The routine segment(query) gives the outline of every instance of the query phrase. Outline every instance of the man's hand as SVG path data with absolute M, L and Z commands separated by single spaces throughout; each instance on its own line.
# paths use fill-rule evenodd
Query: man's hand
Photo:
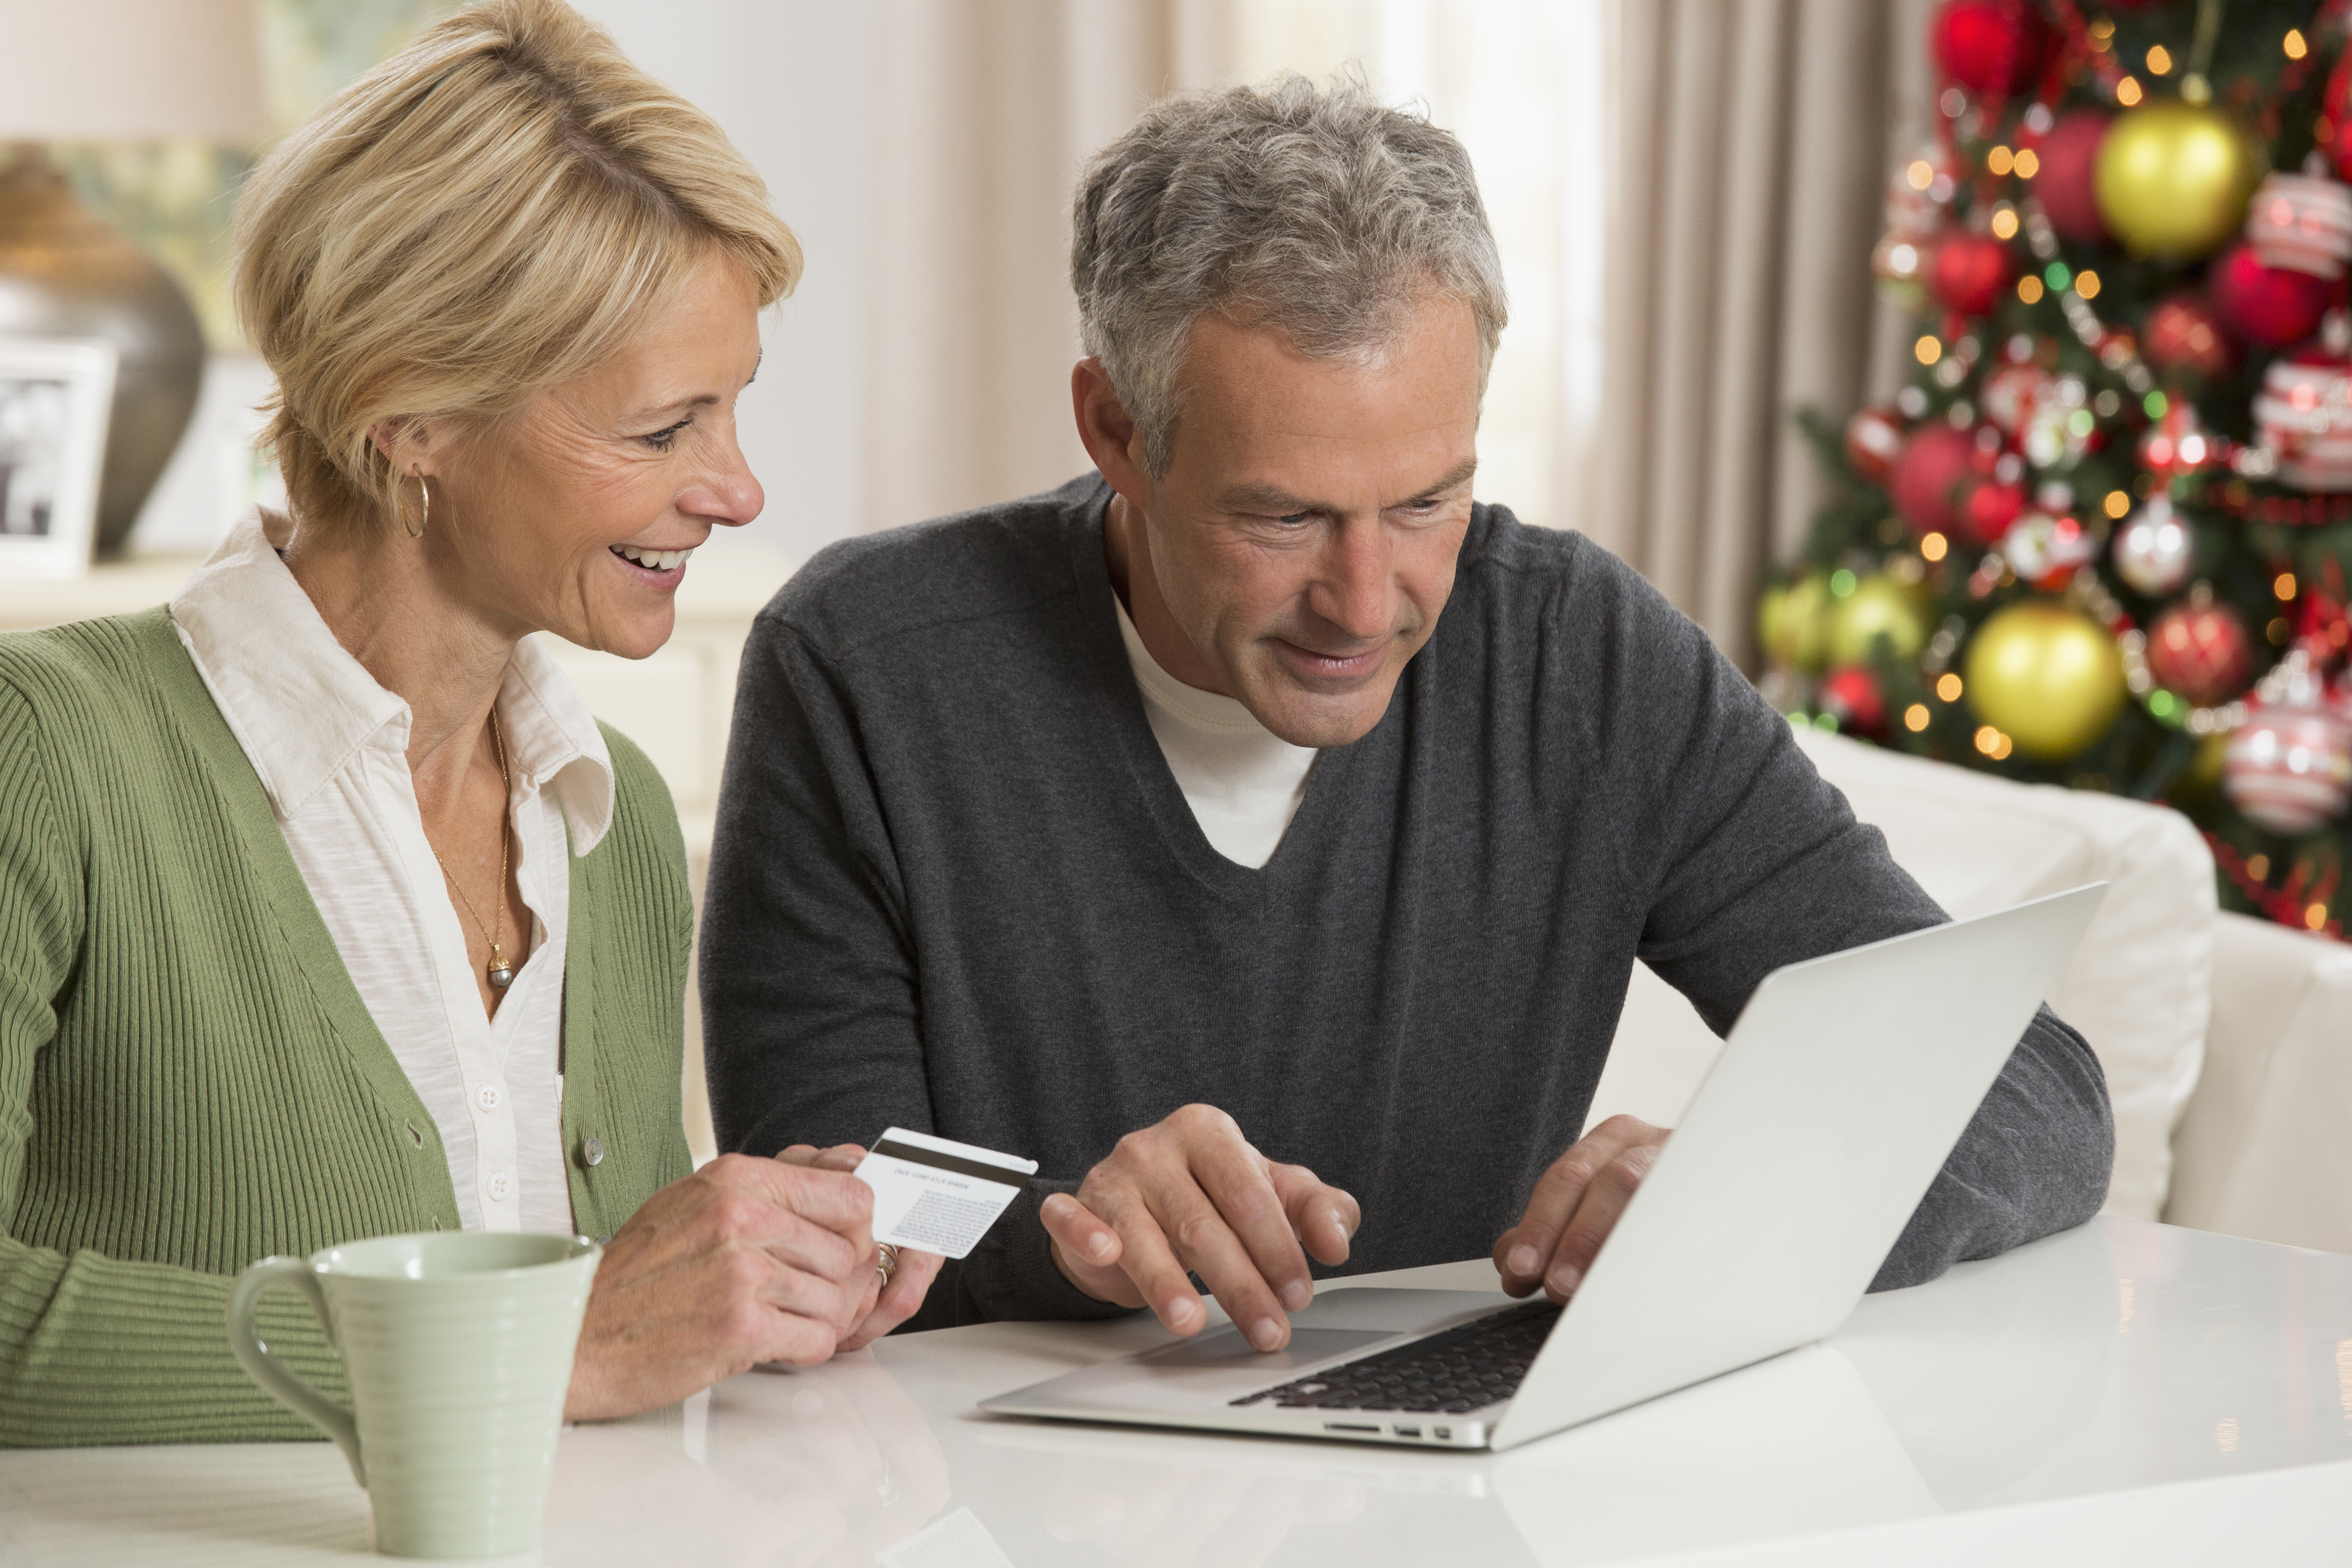
M 877 1267 L 874 1280 L 879 1289 L 836 1347 L 837 1353 L 855 1352 L 888 1333 L 918 1310 L 944 1261 L 942 1255 L 899 1247 L 898 1264 L 887 1285 L 882 1284 Z M 803 1144 L 790 1146 L 774 1156 L 779 1161 L 792 1165 L 853 1173 L 867 1153 L 863 1146 L 846 1143 L 824 1150 Z M 867 1261 L 878 1265 L 878 1256 Z
M 1056 1193 L 1040 1209 L 1056 1264 L 1074 1285 L 1090 1296 L 1127 1307 L 1150 1305 L 1168 1330 L 1189 1337 L 1206 1323 L 1206 1310 L 1186 1277 L 1196 1271 L 1256 1350 L 1272 1352 L 1286 1344 L 1290 1330 L 1285 1309 L 1298 1310 L 1313 1299 L 1307 1256 L 1330 1266 L 1344 1262 L 1361 1212 L 1352 1195 L 1322 1183 L 1304 1167 L 1271 1163 L 1248 1143 L 1231 1117 L 1211 1106 L 1186 1105 L 1155 1127 L 1129 1134 L 1089 1173 L 1076 1197 Z
M 812 1364 L 826 1360 L 873 1307 L 878 1283 L 870 1228 L 872 1192 L 854 1175 L 731 1153 L 656 1192 L 605 1246 L 588 1301 L 565 1409 L 569 1419 L 607 1419 L 671 1404 L 763 1361 Z
M 1592 1129 L 1553 1163 L 1538 1180 L 1520 1221 L 1496 1241 L 1493 1255 L 1505 1290 L 1512 1296 L 1527 1296 L 1540 1283 L 1549 1299 L 1563 1305 L 1575 1291 L 1636 1188 L 1651 1169 L 1671 1131 L 1621 1114 Z

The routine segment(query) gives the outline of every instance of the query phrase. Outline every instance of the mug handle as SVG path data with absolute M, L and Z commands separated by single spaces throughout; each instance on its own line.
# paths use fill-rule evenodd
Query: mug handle
M 258 1296 L 273 1286 L 292 1286 L 306 1297 L 314 1315 L 332 1332 L 323 1292 L 308 1259 L 275 1255 L 251 1265 L 237 1277 L 227 1307 L 227 1335 L 236 1361 L 262 1388 L 322 1430 L 343 1450 L 355 1480 L 364 1489 L 367 1482 L 353 1415 L 288 1369 L 261 1342 L 255 1319 Z

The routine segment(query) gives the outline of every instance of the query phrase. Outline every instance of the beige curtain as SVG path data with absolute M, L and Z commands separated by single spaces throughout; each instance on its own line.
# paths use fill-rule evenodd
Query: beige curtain
M 886 0 L 877 12 L 875 119 L 871 131 L 863 508 L 866 528 L 888 527 L 1050 488 L 1089 467 L 1074 431 L 1066 386 L 1078 345 L 1067 275 L 1068 204 L 1081 162 L 1160 93 L 1213 81 L 1224 58 L 1224 6 L 1198 0 Z
M 1736 658 L 1754 664 L 1753 609 L 1761 573 L 1801 538 L 1820 490 L 1811 455 L 1791 424 L 1795 410 L 1810 405 L 1836 418 L 1900 384 L 1901 318 L 1874 300 L 1866 258 L 1882 226 L 1883 184 L 1893 159 L 1926 134 L 1930 92 L 1923 43 L 1929 0 L 1622 0 L 1612 9 L 1611 193 L 1601 419 L 1590 531 L 1643 572 Z
M 1903 321 L 1874 299 L 1867 266 L 1888 169 L 1927 133 L 1930 90 L 1922 41 L 1932 0 L 1609 0 L 1600 31 L 1607 199 L 1596 414 L 1556 399 L 1558 473 L 1522 473 L 1507 499 L 1535 517 L 1581 527 L 1638 567 L 1740 660 L 1753 665 L 1753 604 L 1763 570 L 1801 538 L 1819 488 L 1792 413 L 1809 404 L 1836 417 L 1900 384 Z M 1320 73 L 1334 62 L 1308 57 L 1338 40 L 1379 70 L 1385 54 L 1428 55 L 1454 120 L 1486 139 L 1490 163 L 1572 122 L 1556 108 L 1506 100 L 1532 88 L 1487 57 L 1497 10 L 1356 0 L 1272 6 L 1260 0 L 885 0 L 877 9 L 861 482 L 865 527 L 892 526 L 1040 489 L 1086 469 L 1066 398 L 1076 333 L 1066 277 L 1067 202 L 1080 163 L 1159 94 L 1289 63 Z M 1563 273 L 1514 334 L 1562 334 L 1566 295 L 1591 286 Z M 1521 345 L 1559 376 L 1581 351 L 1564 339 Z M 1531 21 L 1525 51 L 1560 47 Z M 1564 171 L 1588 146 L 1571 138 L 1557 150 Z

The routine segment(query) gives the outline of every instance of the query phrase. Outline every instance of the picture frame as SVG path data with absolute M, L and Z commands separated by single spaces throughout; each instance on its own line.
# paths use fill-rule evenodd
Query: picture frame
M 79 576 L 89 570 L 118 358 L 116 348 L 103 340 L 0 337 L 0 577 L 56 579 Z

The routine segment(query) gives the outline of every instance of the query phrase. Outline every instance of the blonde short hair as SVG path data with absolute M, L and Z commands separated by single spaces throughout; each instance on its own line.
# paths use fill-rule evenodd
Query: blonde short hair
M 381 524 L 397 514 L 399 478 L 369 435 L 385 418 L 433 415 L 483 430 L 548 387 L 594 368 L 632 340 L 713 250 L 743 268 L 763 309 L 792 290 L 803 265 L 797 239 L 769 206 L 764 183 L 710 119 L 631 65 L 606 34 L 558 0 L 486 0 L 443 19 L 394 57 L 350 85 L 268 154 L 240 196 L 236 226 L 235 300 L 246 331 L 278 381 L 263 443 L 276 452 L 298 520 L 328 531 Z

